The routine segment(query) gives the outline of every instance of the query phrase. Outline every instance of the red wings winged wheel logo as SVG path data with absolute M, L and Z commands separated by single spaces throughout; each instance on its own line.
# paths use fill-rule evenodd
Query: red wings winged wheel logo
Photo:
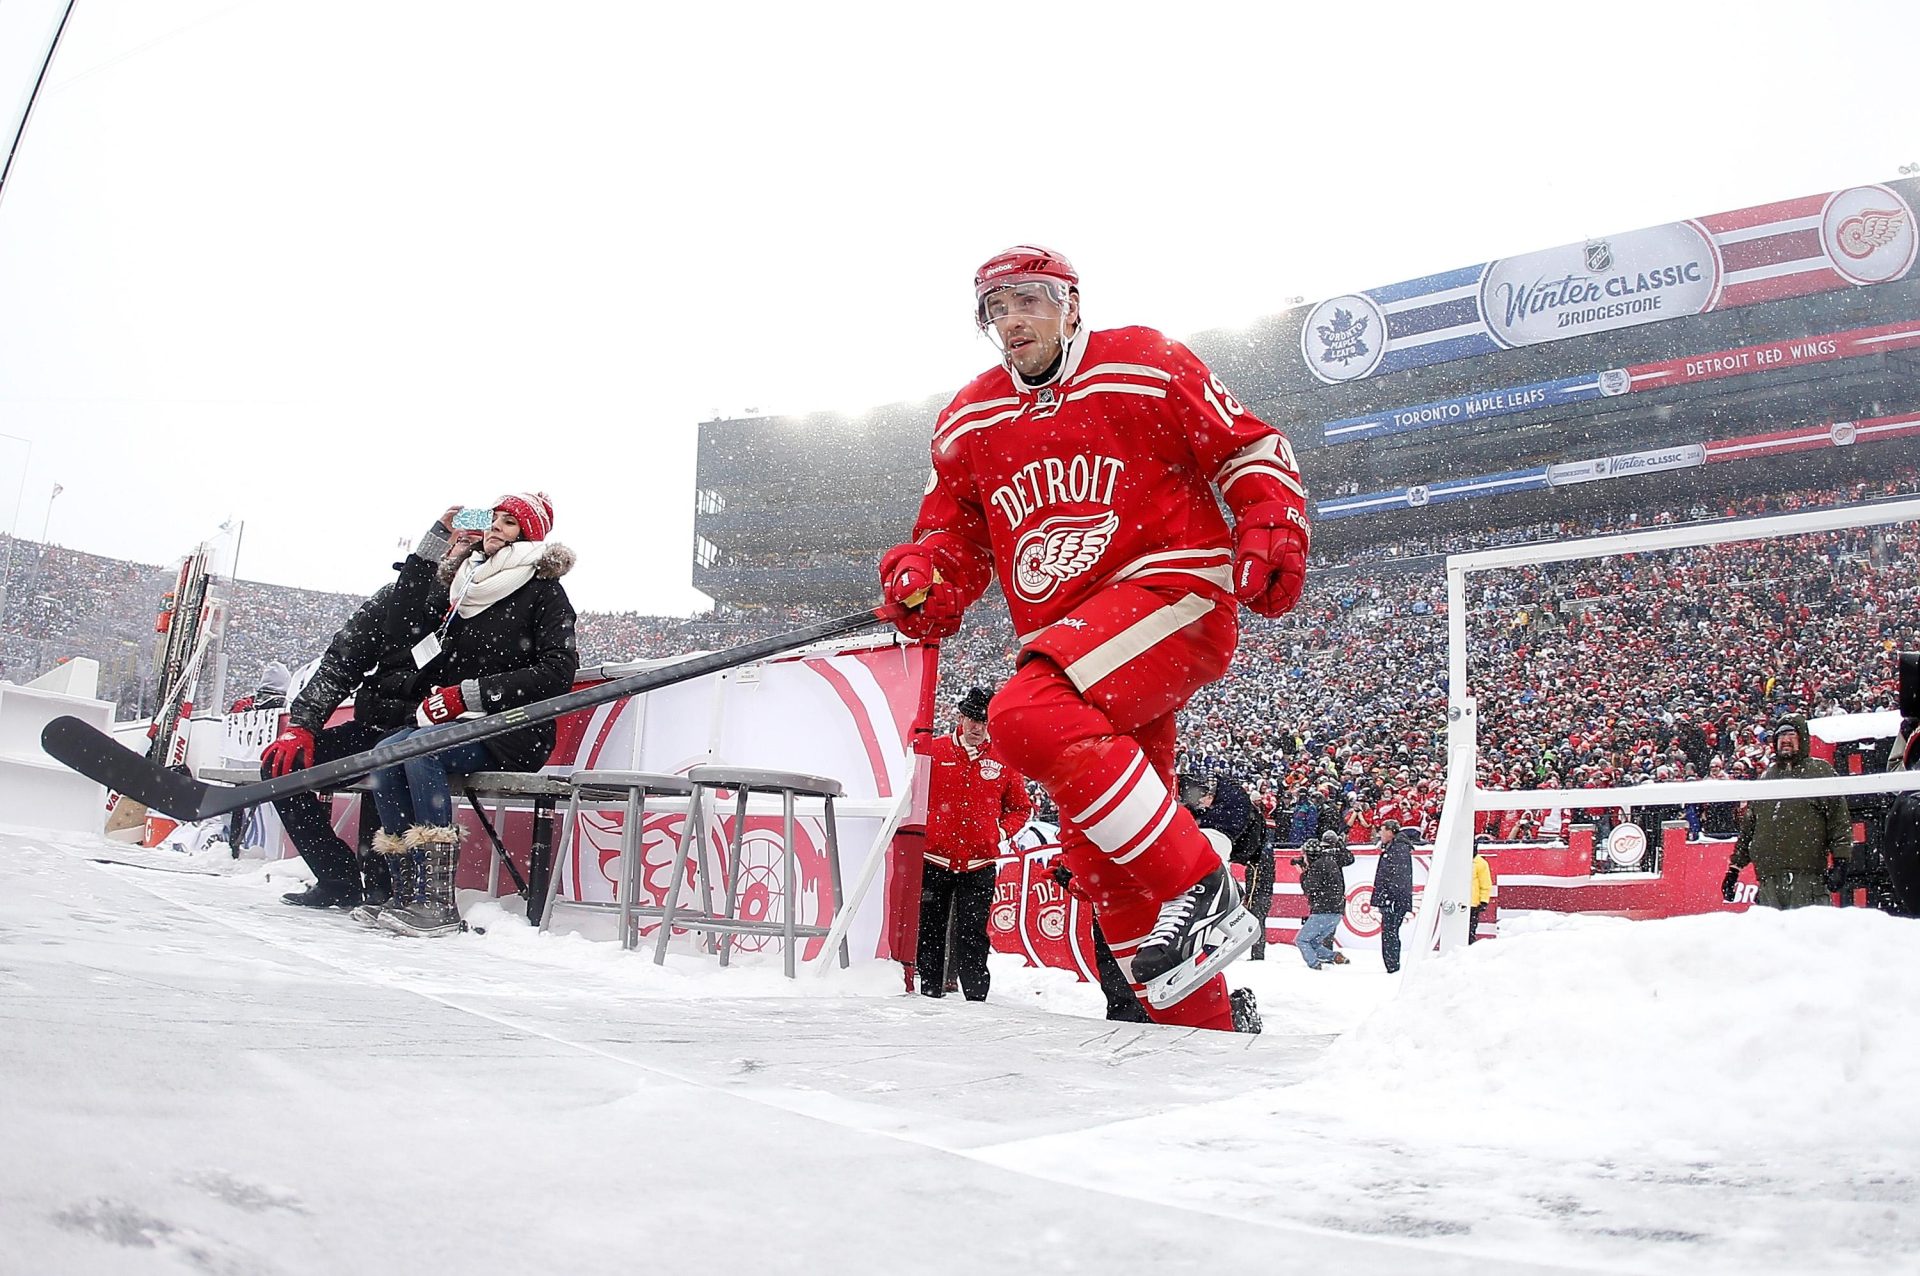
M 1118 527 L 1118 516 L 1111 510 L 1093 515 L 1054 516 L 1019 538 L 1014 551 L 1014 589 L 1027 602 L 1039 602 L 1050 596 L 1061 583 L 1088 572 L 1104 555 Z

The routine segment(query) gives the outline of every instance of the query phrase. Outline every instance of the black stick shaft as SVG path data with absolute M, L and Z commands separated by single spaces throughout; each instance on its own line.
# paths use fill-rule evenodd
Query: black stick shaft
M 469 742 L 482 740 L 570 713 L 780 655 L 794 648 L 843 636 L 889 621 L 888 608 L 874 608 L 837 617 L 774 637 L 699 656 L 483 717 L 458 721 L 381 743 L 369 750 L 254 784 L 219 788 L 154 765 L 87 724 L 71 717 L 57 718 L 42 731 L 42 746 L 51 756 L 75 770 L 174 818 L 198 820 L 284 797 L 331 790 L 366 773 Z

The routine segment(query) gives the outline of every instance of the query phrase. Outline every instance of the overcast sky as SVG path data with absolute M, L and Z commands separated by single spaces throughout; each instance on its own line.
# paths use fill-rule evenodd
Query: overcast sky
M 1903 65 L 1920 42 L 1920 6 L 1879 3 L 1391 4 L 664 5 L 387 0 L 80 0 L 0 201 L 0 435 L 0 507 L 12 531 L 89 551 L 167 562 L 229 520 L 245 520 L 241 576 L 364 593 L 382 581 L 395 544 L 451 503 L 488 504 L 505 489 L 545 488 L 556 503 L 556 535 L 580 552 L 570 591 L 582 607 L 685 614 L 704 604 L 689 584 L 696 423 L 718 412 L 852 410 L 952 391 L 994 358 L 971 324 L 971 270 L 1007 243 L 1047 242 L 1075 258 L 1093 324 L 1147 323 L 1178 335 L 1243 322 L 1287 304 L 1654 223 L 1886 178 L 1920 157 L 1920 110 Z M 58 0 L 0 2 L 0 106 L 36 68 L 21 50 Z

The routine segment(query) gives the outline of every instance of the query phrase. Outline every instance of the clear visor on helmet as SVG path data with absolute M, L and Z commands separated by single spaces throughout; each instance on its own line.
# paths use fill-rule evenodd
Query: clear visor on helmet
M 1054 280 L 1030 280 L 990 289 L 980 296 L 977 304 L 976 321 L 984 329 L 996 321 L 1020 318 L 1052 318 L 1064 315 L 1068 301 L 1067 287 L 1062 283 Z

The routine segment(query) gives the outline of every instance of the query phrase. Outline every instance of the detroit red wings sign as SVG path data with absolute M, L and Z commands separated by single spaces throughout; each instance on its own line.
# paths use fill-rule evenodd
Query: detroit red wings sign
M 1051 517 L 1020 537 L 1014 552 L 1014 590 L 1023 600 L 1036 603 L 1045 600 L 1064 582 L 1086 573 L 1101 559 L 1118 529 L 1118 516 L 1110 510 L 1099 514 Z

